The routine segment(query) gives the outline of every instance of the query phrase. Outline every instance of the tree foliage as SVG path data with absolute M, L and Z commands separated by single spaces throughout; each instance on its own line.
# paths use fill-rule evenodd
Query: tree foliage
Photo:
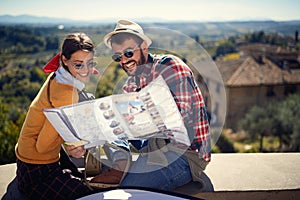
M 0 26 L 0 45 L 3 45 L 0 49 L 0 53 L 7 54 L 16 54 L 31 53 L 35 53 L 48 50 L 54 50 L 58 49 L 59 42 L 59 38 L 56 36 L 51 36 L 45 35 L 43 31 L 39 31 L 39 29 L 33 27 L 31 28 L 20 26 L 16 27 L 8 26 Z
M 295 94 L 291 94 L 286 100 L 280 103 L 279 104 L 278 108 L 279 112 L 278 118 L 281 122 L 282 123 L 283 131 L 289 135 L 290 137 L 290 146 L 293 151 L 299 151 L 300 149 L 300 103 L 299 105 L 300 99 L 300 95 Z
M 14 153 L 15 144 L 17 143 L 18 138 L 21 127 L 25 118 L 25 113 L 20 109 L 16 107 L 11 106 L 8 104 L 4 103 L 2 97 L 0 97 L 0 122 L 1 120 L 0 127 L 0 142 L 1 140 L 0 147 L 0 164 L 4 164 L 8 163 L 15 162 L 16 157 Z
M 217 141 L 216 145 L 218 148 L 220 152 L 225 153 L 235 153 L 236 151 L 233 144 L 227 137 L 222 134 L 221 134 Z
M 269 118 L 269 114 L 267 110 L 261 107 L 255 106 L 245 115 L 245 118 L 241 121 L 239 126 L 247 131 L 251 139 L 254 140 L 259 139 L 260 141 L 260 151 L 262 151 L 263 147 L 263 140 L 264 136 L 270 135 L 272 130 L 272 120 L 273 119 Z M 256 137 L 260 136 L 259 137 L 259 138 Z
M 216 50 L 215 57 L 221 56 L 224 55 L 231 53 L 237 52 L 235 45 L 231 42 L 229 41 L 225 41 L 223 42 L 218 46 Z
M 273 102 L 263 107 L 254 106 L 245 116 L 244 118 L 239 121 L 239 129 L 244 130 L 248 133 L 249 137 L 253 140 L 260 139 L 260 150 L 263 151 L 263 138 L 266 136 L 271 136 L 278 137 L 280 141 L 280 149 L 283 143 L 288 146 L 288 150 L 293 151 L 299 151 L 300 143 L 300 134 L 299 130 L 300 118 L 300 94 L 291 94 L 284 100 L 280 102 Z
M 269 34 L 267 34 L 263 31 L 259 31 L 257 32 L 251 33 L 243 35 L 243 40 L 244 38 L 245 42 L 254 43 L 262 43 L 276 45 L 281 45 L 285 46 L 289 43 L 288 42 L 293 40 L 294 39 L 290 36 L 291 37 L 284 37 L 284 36 L 277 33 Z

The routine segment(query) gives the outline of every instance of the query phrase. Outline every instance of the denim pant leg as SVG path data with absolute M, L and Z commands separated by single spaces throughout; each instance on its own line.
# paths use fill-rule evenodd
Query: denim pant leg
M 192 180 L 190 169 L 186 157 L 178 154 L 174 152 L 169 151 L 165 154 L 170 164 L 166 168 L 158 165 L 147 165 L 147 156 L 140 156 L 134 163 L 125 177 L 121 183 L 121 187 L 122 186 L 149 187 L 154 189 L 167 190 L 169 191 L 174 189 L 179 186 L 186 184 Z

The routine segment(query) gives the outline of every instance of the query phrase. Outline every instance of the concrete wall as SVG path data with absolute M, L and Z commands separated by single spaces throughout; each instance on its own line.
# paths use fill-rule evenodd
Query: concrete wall
M 221 200 L 232 199 L 230 200 L 241 199 L 270 199 L 275 200 L 280 199 L 284 200 L 289 199 L 299 199 L 300 195 L 300 172 L 299 168 L 300 164 L 300 153 L 255 153 L 233 154 L 213 154 L 211 163 L 207 167 L 205 171 L 210 178 L 214 186 L 215 192 L 211 193 L 200 193 L 193 185 L 189 185 L 177 190 L 178 192 L 205 199 Z M 16 165 L 14 164 L 0 166 L 0 197 L 2 197 L 6 190 L 7 185 L 15 176 Z

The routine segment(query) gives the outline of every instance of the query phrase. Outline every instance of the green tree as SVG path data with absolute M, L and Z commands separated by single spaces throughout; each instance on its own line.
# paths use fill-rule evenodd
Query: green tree
M 280 142 L 280 150 L 283 143 L 289 148 L 288 150 L 296 151 L 300 151 L 300 94 L 291 94 L 284 100 L 280 102 L 270 102 L 267 106 L 261 107 L 255 106 L 246 114 L 244 118 L 239 121 L 238 125 L 239 129 L 245 130 L 249 135 L 252 140 L 260 139 L 260 150 L 263 150 L 263 138 L 266 136 L 271 136 L 278 137 Z
M 215 57 L 221 56 L 224 55 L 231 53 L 237 52 L 237 51 L 234 44 L 228 41 L 224 41 L 226 42 L 223 42 L 218 46 L 216 50 Z
M 234 146 L 232 142 L 223 134 L 221 134 L 217 141 L 216 145 L 220 151 L 220 152 L 225 153 L 234 153 L 237 151 L 234 148 Z
M 282 149 L 284 143 L 287 146 L 290 140 L 289 138 L 290 138 L 288 134 L 285 134 L 284 127 L 283 122 L 282 124 L 280 109 L 279 111 L 278 106 L 279 102 L 273 102 L 269 104 L 268 105 L 266 110 L 270 115 L 270 119 L 272 119 L 272 133 L 270 133 L 274 136 L 277 136 L 279 139 L 279 149 Z
M 279 119 L 282 123 L 285 134 L 286 132 L 290 137 L 289 136 L 290 141 L 290 146 L 291 150 L 296 151 L 300 151 L 300 103 L 299 105 L 300 99 L 300 95 L 298 94 L 291 94 L 283 101 L 278 105 L 279 115 Z
M 23 112 L 19 109 L 3 102 L 1 96 L 0 99 L 0 121 L 3 123 L 0 123 L 0 142 L 1 140 L 0 147 L 0 164 L 3 164 L 12 163 L 16 161 L 16 157 L 14 151 L 17 141 L 23 122 L 25 118 L 25 113 Z
M 263 140 L 265 136 L 270 135 L 271 135 L 273 122 L 271 117 L 270 119 L 270 113 L 268 113 L 268 110 L 262 107 L 256 106 L 254 106 L 245 116 L 245 118 L 240 121 L 238 125 L 240 129 L 242 129 L 246 131 L 249 135 L 252 140 L 260 139 L 259 140 L 259 150 L 263 152 Z

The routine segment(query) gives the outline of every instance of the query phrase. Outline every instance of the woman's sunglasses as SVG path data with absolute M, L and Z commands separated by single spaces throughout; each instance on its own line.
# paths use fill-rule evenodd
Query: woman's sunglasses
M 97 62 L 95 61 L 91 61 L 85 64 L 83 63 L 77 63 L 79 64 L 75 63 L 72 63 L 72 65 L 76 70 L 80 70 L 84 68 L 86 65 L 87 67 L 87 68 L 91 69 L 97 66 Z
M 134 55 L 134 51 L 137 49 L 127 49 L 122 53 L 116 53 L 112 55 L 112 59 L 117 62 L 120 62 L 122 58 L 122 54 L 123 55 L 128 58 L 130 58 Z

